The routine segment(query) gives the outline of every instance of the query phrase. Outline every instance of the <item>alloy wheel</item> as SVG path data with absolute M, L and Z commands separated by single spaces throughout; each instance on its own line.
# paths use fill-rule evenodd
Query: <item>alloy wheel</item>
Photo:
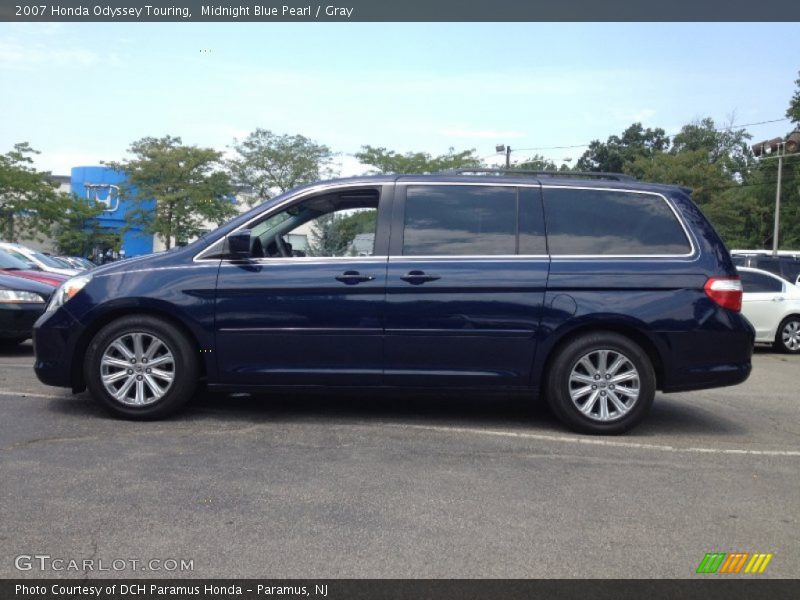
M 102 383 L 106 390 L 116 401 L 128 406 L 147 406 L 159 401 L 170 390 L 175 378 L 175 358 L 166 343 L 151 333 L 139 332 L 130 332 L 117 337 L 107 347 L 103 353 L 100 365 L 100 374 Z
M 793 352 L 800 350 L 800 321 L 796 320 L 790 320 L 783 326 L 781 333 L 781 339 L 784 346 L 789 350 Z
M 575 407 L 585 416 L 595 421 L 606 422 L 618 420 L 628 413 L 634 406 L 639 398 L 641 386 L 639 373 L 632 361 L 622 353 L 609 349 L 592 350 L 580 358 L 572 367 L 569 378 L 569 393 Z

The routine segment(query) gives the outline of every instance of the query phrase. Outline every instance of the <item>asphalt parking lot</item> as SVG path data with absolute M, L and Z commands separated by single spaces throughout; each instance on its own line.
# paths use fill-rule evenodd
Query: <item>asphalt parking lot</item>
M 31 370 L 33 358 L 30 343 L 0 356 L 0 577 L 87 576 L 85 572 L 17 571 L 15 556 L 41 554 L 73 560 L 192 559 L 192 572 L 113 571 L 89 576 L 294 577 L 521 577 L 692 577 L 705 552 L 769 552 L 775 554 L 763 577 L 800 577 L 800 357 L 757 351 L 750 380 L 739 387 L 658 397 L 648 420 L 631 434 L 615 438 L 582 437 L 567 431 L 546 411 L 523 398 L 393 395 L 272 395 L 253 399 L 204 395 L 185 413 L 166 422 L 138 423 L 112 420 L 86 396 L 40 385 Z

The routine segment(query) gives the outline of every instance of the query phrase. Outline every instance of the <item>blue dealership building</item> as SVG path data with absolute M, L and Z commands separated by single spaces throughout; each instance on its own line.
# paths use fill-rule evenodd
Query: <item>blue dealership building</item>
M 98 166 L 79 166 L 71 169 L 70 190 L 80 198 L 85 198 L 89 201 L 105 204 L 106 208 L 97 218 L 100 226 L 105 232 L 117 235 L 121 241 L 121 254 L 130 257 L 151 253 L 154 249 L 154 236 L 137 227 L 126 226 L 125 214 L 133 208 L 131 201 L 120 198 L 119 190 L 126 182 L 125 175 L 108 167 Z M 155 200 L 140 207 L 146 210 L 155 208 Z

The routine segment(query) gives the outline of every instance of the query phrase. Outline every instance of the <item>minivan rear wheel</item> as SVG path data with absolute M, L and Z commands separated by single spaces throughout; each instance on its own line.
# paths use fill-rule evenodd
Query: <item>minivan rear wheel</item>
M 84 374 L 87 385 L 93 397 L 116 416 L 131 419 L 156 419 L 165 417 L 179 410 L 192 396 L 196 388 L 198 377 L 198 365 L 193 346 L 180 330 L 166 320 L 144 315 L 131 315 L 112 322 L 101 329 L 92 340 L 87 350 Z
M 800 317 L 796 316 L 791 316 L 784 319 L 778 327 L 775 340 L 773 346 L 775 350 L 786 353 L 800 353 Z
M 551 409 L 560 420 L 576 431 L 594 434 L 619 434 L 627 431 L 640 422 L 650 409 L 655 395 L 655 377 L 652 363 L 644 350 L 627 337 L 611 332 L 596 332 L 582 335 L 563 346 L 553 360 L 547 379 L 546 396 Z

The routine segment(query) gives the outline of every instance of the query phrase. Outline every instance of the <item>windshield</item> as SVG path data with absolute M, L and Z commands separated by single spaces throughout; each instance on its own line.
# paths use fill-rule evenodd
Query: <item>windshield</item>
M 0 269 L 13 269 L 26 270 L 31 267 L 30 263 L 19 258 L 3 250 L 0 250 Z
M 9 248 L 4 250 L 4 252 L 24 263 L 29 268 L 34 267 L 38 268 L 33 261 L 26 256 L 22 254 L 15 250 Z
M 69 268 L 66 264 L 56 260 L 48 256 L 38 252 L 33 251 L 31 254 L 35 259 L 44 264 L 52 268 L 57 268 L 61 269 L 65 268 Z

